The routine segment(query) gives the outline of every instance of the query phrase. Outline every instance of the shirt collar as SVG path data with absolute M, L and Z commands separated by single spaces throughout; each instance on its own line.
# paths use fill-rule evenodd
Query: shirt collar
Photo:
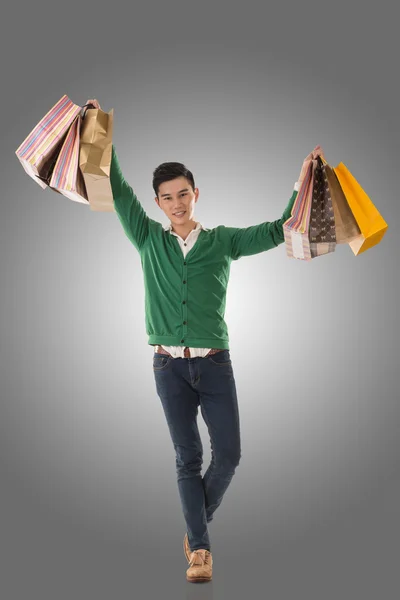
M 197 221 L 196 226 L 192 231 L 197 231 L 195 230 L 203 229 L 208 232 L 208 228 L 204 227 L 199 221 L 198 223 Z M 172 224 L 171 223 L 168 225 L 163 227 L 165 231 L 170 231 L 171 234 L 178 235 L 172 229 Z

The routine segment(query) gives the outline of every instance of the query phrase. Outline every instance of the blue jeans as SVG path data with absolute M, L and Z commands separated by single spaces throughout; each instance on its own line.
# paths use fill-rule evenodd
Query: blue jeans
M 176 456 L 177 483 L 187 530 L 190 550 L 204 548 L 211 551 L 207 525 L 212 519 L 215 511 L 220 504 L 241 457 L 240 433 L 238 405 L 232 363 L 229 350 L 225 349 L 207 357 L 175 358 L 155 352 L 153 358 L 153 369 L 157 392 L 162 404 Z M 203 449 L 197 423 L 197 417 L 199 405 L 210 436 L 211 448 L 211 462 L 203 478 L 201 472 L 203 457 Z

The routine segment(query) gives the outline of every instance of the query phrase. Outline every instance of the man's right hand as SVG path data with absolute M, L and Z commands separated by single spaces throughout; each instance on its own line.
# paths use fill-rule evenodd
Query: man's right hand
M 317 157 L 324 154 L 322 149 L 320 145 L 317 145 L 311 153 L 304 159 L 300 174 L 298 180 L 297 180 L 300 185 L 303 181 L 308 170 L 311 161 L 317 159 Z
M 95 108 L 97 108 L 101 109 L 99 102 L 98 103 L 97 99 L 88 99 L 85 104 L 93 104 Z

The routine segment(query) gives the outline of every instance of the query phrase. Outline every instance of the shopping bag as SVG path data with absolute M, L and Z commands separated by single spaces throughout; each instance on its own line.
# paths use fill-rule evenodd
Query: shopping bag
M 348 243 L 355 256 L 380 243 L 388 228 L 388 225 L 370 199 L 362 187 L 342 161 L 334 170 L 347 201 L 360 230 L 360 235 Z
M 72 200 L 89 205 L 84 180 L 82 174 L 79 168 L 80 133 L 82 118 L 79 113 L 75 118 L 67 133 L 66 137 L 56 160 L 49 183 L 50 188 L 62 194 Z
M 99 108 L 87 108 L 83 117 L 80 135 L 80 148 L 79 165 L 85 184 L 90 209 L 96 211 L 115 212 L 114 202 L 110 180 L 110 174 L 112 155 L 113 123 L 114 108 L 107 113 Z
M 358 237 L 360 234 L 360 230 L 344 194 L 334 169 L 323 159 L 323 167 L 325 176 L 328 182 L 333 209 L 335 222 L 335 226 L 336 244 L 346 244 Z
M 330 253 L 335 252 L 336 246 L 335 221 L 330 191 L 324 168 L 326 162 L 323 156 L 317 156 L 313 185 L 311 209 L 309 228 L 309 237 L 311 257 L 313 258 Z
M 57 157 L 70 127 L 77 115 L 81 111 L 81 107 L 71 101 L 67 95 L 63 95 L 60 99 L 45 115 L 21 144 L 15 152 L 25 171 L 44 189 L 48 186 L 49 182 Z
M 283 225 L 284 239 L 288 258 L 295 258 L 308 261 L 312 259 L 308 232 L 309 228 L 310 215 L 314 176 L 317 160 L 311 159 L 309 163 L 292 208 L 291 216 Z

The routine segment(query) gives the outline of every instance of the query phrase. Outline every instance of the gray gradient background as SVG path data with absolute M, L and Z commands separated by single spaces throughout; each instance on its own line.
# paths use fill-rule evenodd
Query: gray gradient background
M 0 41 L 2 78 L 1 197 L 0 434 L 1 530 L 0 593 L 6 599 L 197 598 L 221 600 L 264 595 L 276 599 L 399 598 L 399 446 L 399 194 L 398 31 L 392 3 L 269 3 L 153 3 L 124 7 L 124 3 L 69 3 L 68 8 L 38 2 L 24 6 L 10 2 L 8 18 L 2 17 Z M 161 161 L 182 161 L 192 170 L 200 193 L 194 216 L 206 226 L 247 226 L 282 216 L 305 156 L 319 143 L 332 166 L 344 161 L 390 225 L 382 243 L 356 258 L 348 246 L 338 246 L 335 253 L 308 263 L 287 258 L 284 246 L 232 263 L 226 314 L 239 403 L 242 438 L 242 460 L 209 529 L 214 561 L 214 581 L 200 587 L 186 582 L 182 542 L 185 526 L 177 489 L 174 452 L 153 377 L 152 355 L 144 325 L 144 289 L 139 255 L 127 239 L 115 213 L 97 213 L 37 185 L 23 170 L 14 152 L 33 127 L 64 93 L 80 104 L 95 96 L 105 110 L 115 109 L 114 140 L 124 174 L 150 217 L 168 223 L 154 201 L 151 172 Z M 199 413 L 199 425 L 204 445 L 203 474 L 210 459 L 209 436 Z

